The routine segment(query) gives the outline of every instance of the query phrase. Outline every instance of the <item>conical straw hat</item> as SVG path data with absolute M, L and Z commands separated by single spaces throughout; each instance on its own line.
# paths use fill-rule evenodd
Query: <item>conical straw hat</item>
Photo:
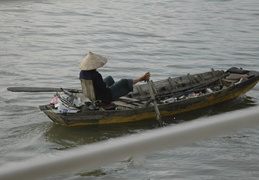
M 107 59 L 99 55 L 95 54 L 91 52 L 88 53 L 88 54 L 79 65 L 79 68 L 82 70 L 91 70 L 96 69 L 100 67 L 101 67 L 107 63 Z

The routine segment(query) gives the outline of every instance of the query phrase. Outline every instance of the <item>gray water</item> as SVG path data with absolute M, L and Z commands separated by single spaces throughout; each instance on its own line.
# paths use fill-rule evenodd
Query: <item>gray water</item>
M 259 70 L 259 0 L 204 0 L 166 1 L 144 0 L 121 1 L 57 0 L 0 0 L 0 56 L 1 60 L 0 81 L 0 167 L 12 162 L 18 162 L 37 157 L 41 157 L 66 150 L 100 141 L 140 132 L 150 129 L 157 128 L 157 123 L 153 120 L 118 125 L 69 128 L 54 124 L 38 109 L 39 105 L 48 104 L 52 97 L 53 93 L 15 93 L 5 90 L 11 86 L 54 87 L 81 88 L 78 78 L 79 70 L 77 66 L 89 51 L 105 56 L 110 62 L 99 70 L 104 76 L 113 75 L 116 80 L 126 77 L 133 78 L 141 75 L 147 71 L 151 72 L 151 80 L 156 80 L 207 71 L 211 68 L 218 70 L 226 70 L 232 66 L 241 67 L 247 69 Z M 133 157 L 126 160 L 91 170 L 79 170 L 75 172 L 56 176 L 48 179 L 222 179 L 259 179 L 259 127 L 227 134 L 174 149 L 168 149 L 141 156 Z M 200 117 L 209 116 L 254 106 L 259 104 L 259 86 L 257 85 L 253 90 L 235 100 L 208 108 L 164 119 L 169 124 L 190 121 Z

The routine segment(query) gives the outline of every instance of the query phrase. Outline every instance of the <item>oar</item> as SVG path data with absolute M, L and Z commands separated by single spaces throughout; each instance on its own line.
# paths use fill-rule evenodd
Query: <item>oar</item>
M 151 98 L 152 102 L 153 101 L 156 114 L 157 114 L 156 119 L 158 122 L 161 128 L 162 126 L 163 128 L 163 124 L 159 109 L 158 110 L 158 105 L 157 105 L 154 93 L 150 83 L 150 80 L 147 80 L 147 83 Z
M 66 90 L 70 92 L 75 93 L 82 92 L 82 90 L 74 89 L 70 89 L 56 88 L 40 87 L 8 87 L 7 89 L 8 91 L 17 92 L 64 92 L 62 91 Z

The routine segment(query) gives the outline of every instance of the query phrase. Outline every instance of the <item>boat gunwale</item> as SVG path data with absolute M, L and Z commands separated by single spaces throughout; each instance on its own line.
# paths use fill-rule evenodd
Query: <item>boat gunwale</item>
M 207 102 L 208 106 L 229 100 L 237 97 L 245 93 L 254 87 L 259 81 L 259 75 L 255 75 L 255 76 L 248 79 L 243 82 L 231 86 L 226 88 L 227 89 L 221 89 L 212 93 L 207 94 L 203 94 L 197 97 L 193 98 L 178 100 L 175 102 L 166 103 L 162 104 L 158 104 L 158 106 L 163 115 L 164 115 L 163 111 L 167 111 L 169 107 L 175 109 L 170 111 L 175 111 L 178 106 L 180 110 L 182 106 L 182 104 L 192 102 L 190 101 L 196 102 L 198 103 L 191 103 L 194 104 L 199 104 L 200 101 L 204 99 L 209 99 L 214 100 L 218 97 L 223 97 L 233 91 L 239 92 L 235 95 L 229 97 L 225 100 L 213 103 L 214 102 Z M 92 116 L 92 123 L 95 124 L 99 124 L 98 121 L 104 119 L 108 119 L 104 117 L 112 118 L 112 114 L 116 114 L 114 115 L 118 117 L 128 116 L 129 114 L 129 119 L 132 114 L 136 114 L 140 111 L 144 112 L 145 113 L 150 113 L 155 117 L 154 109 L 153 105 L 148 107 L 143 107 L 131 109 L 121 110 L 117 110 L 95 111 L 88 111 L 77 113 L 58 114 L 56 113 L 51 109 L 47 110 L 43 110 L 41 109 L 44 113 L 48 115 L 51 120 L 53 121 L 53 120 L 49 115 L 53 113 L 56 116 L 58 116 L 65 121 L 69 121 L 70 118 L 76 116 L 80 119 L 81 118 L 86 119 L 83 121 L 89 121 L 91 125 L 90 119 L 86 118 L 86 116 Z M 71 124 L 63 123 L 69 126 L 72 125 L 77 125 L 75 124 Z M 128 115 L 123 115 L 126 111 Z M 247 86 L 251 86 L 248 89 Z M 48 110 L 48 113 L 44 112 Z M 43 105 L 42 107 L 46 106 L 47 105 Z M 239 91 L 242 89 L 241 93 Z M 86 124 L 88 123 L 82 123 L 84 124 L 82 125 Z M 189 106 L 185 106 L 185 108 L 187 107 Z M 197 109 L 199 108 L 195 108 L 193 109 Z M 112 122 L 115 123 L 117 122 Z

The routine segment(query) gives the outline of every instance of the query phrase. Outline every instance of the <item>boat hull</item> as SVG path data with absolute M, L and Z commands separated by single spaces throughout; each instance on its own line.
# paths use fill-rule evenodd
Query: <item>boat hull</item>
M 107 124 L 122 123 L 138 121 L 146 119 L 152 119 L 156 117 L 156 113 L 153 106 L 133 109 L 123 110 L 92 111 L 86 111 L 74 114 L 70 113 L 64 114 L 59 114 L 54 111 L 48 104 L 44 106 L 40 106 L 40 108 L 52 121 L 62 125 L 71 126 L 96 125 Z M 253 88 L 257 84 L 259 80 L 259 76 L 256 76 L 243 82 L 221 90 L 216 92 L 211 93 L 202 95 L 197 97 L 185 99 L 170 103 L 160 104 L 158 106 L 162 117 L 175 115 L 178 114 L 198 109 L 210 106 L 230 100 L 244 94 Z

